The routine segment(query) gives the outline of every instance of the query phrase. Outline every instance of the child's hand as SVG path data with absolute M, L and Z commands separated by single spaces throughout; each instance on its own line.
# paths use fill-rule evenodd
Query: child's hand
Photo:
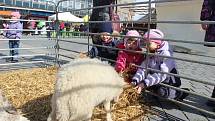
M 9 25 L 4 23 L 3 26 L 6 30 L 7 29 Z
M 82 53 L 79 54 L 79 58 L 87 58 L 87 53 L 80 52 Z
M 207 30 L 208 28 L 208 24 L 201 24 L 201 26 L 203 30 Z
M 146 47 L 142 47 L 144 48 L 141 48 L 141 52 L 143 52 L 147 51 Z
M 136 86 L 137 92 L 138 94 L 142 94 L 141 93 L 145 86 L 144 83 L 141 83 Z
M 120 77 L 123 77 L 124 79 L 124 71 L 120 71 L 119 73 Z
M 129 65 L 128 71 L 131 71 L 136 69 L 137 67 L 136 68 L 135 64 L 131 63 Z

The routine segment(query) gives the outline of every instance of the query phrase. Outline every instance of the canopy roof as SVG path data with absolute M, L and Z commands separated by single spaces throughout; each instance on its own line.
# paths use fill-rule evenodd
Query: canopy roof
M 58 13 L 58 19 L 61 21 L 76 22 L 83 22 L 84 21 L 83 18 L 80 18 L 74 15 L 69 12 L 64 12 L 62 13 Z M 50 20 L 56 20 L 56 14 L 52 15 L 47 18 Z
M 12 11 L 0 11 L 0 16 L 11 16 Z

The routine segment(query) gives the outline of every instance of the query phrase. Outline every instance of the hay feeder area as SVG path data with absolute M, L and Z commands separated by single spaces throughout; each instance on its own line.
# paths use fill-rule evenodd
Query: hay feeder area
M 32 121 L 46 121 L 48 116 L 51 111 L 50 102 L 54 90 L 54 86 L 56 79 L 57 68 L 53 67 L 47 68 L 40 68 L 24 69 L 12 71 L 2 72 L 0 74 L 0 88 L 5 96 L 18 111 L 22 115 Z M 120 96 L 118 102 L 112 104 L 113 107 L 111 112 L 112 114 L 112 118 L 116 121 L 128 121 L 126 120 L 134 121 L 138 121 L 143 120 L 144 115 L 149 112 L 146 111 L 149 107 L 139 103 L 139 97 L 136 93 L 134 89 L 130 87 L 126 87 L 123 92 Z M 104 121 L 106 114 L 102 106 L 97 106 L 94 110 L 92 121 Z

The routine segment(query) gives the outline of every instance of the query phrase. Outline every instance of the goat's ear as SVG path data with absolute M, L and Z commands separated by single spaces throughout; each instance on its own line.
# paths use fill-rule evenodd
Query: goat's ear
M 81 58 L 87 58 L 87 56 L 88 58 L 87 53 L 82 52 L 80 53 L 79 53 L 78 57 Z

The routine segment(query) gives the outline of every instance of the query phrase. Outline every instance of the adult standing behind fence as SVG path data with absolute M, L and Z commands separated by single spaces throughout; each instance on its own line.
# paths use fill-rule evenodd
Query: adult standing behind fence
M 204 0 L 202 7 L 201 14 L 201 18 L 200 16 L 201 21 L 215 21 L 215 0 Z M 214 42 L 214 44 L 215 44 L 215 24 L 202 24 L 202 30 L 203 28 L 206 32 L 205 37 L 205 42 Z M 214 106 L 215 108 L 215 102 L 211 101 L 209 101 L 208 100 L 207 105 L 212 106 Z M 212 98 L 215 98 L 215 87 L 214 87 L 212 95 Z M 213 45 L 209 45 L 205 44 L 205 46 L 211 47 L 215 47 L 215 45 Z
M 111 16 L 110 16 L 111 14 L 110 7 L 106 7 L 102 8 L 99 8 L 93 9 L 90 19 L 90 21 L 111 21 Z M 94 33 L 98 33 L 105 32 L 112 33 L 112 23 L 110 22 L 104 22 L 106 23 L 102 22 L 104 23 L 90 23 L 90 29 L 89 27 L 90 32 Z M 114 0 L 93 0 L 93 7 L 95 7 L 109 5 L 113 4 L 116 1 Z M 93 44 L 94 43 L 96 43 L 95 40 L 97 39 L 93 39 Z M 93 38 L 93 36 L 91 37 Z
M 20 19 L 21 16 L 19 12 L 12 12 L 11 15 L 11 19 L 12 19 L 8 24 L 4 24 L 5 29 L 11 29 L 9 30 L 5 30 L 3 34 L 3 36 L 9 39 L 13 39 L 11 40 L 9 40 L 9 48 L 11 49 L 10 52 L 10 56 L 15 56 L 10 58 L 9 57 L 8 61 L 13 62 L 18 62 L 18 49 L 16 48 L 19 48 L 20 40 L 17 39 L 20 39 L 22 35 L 23 25 L 18 19 Z M 16 29 L 18 30 L 15 30 Z
M 201 21 L 215 21 L 215 0 L 204 0 L 202 7 L 201 14 L 201 18 L 200 16 Z M 202 30 L 203 28 L 206 32 L 205 36 L 205 40 L 203 41 L 208 42 L 214 42 L 214 44 L 215 44 L 215 24 L 202 24 Z M 215 45 L 208 45 L 209 44 L 205 44 L 205 46 L 211 47 L 215 47 Z

